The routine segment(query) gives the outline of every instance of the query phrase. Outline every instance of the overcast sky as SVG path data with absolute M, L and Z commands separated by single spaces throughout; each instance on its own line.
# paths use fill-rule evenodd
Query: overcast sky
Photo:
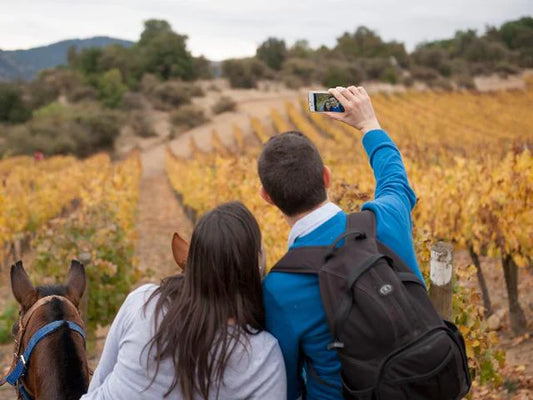
M 505 21 L 533 14 L 533 0 L 357 0 L 218 0 L 6 0 L 0 0 L 0 49 L 7 50 L 33 47 L 71 38 L 85 38 L 98 35 L 109 36 L 136 41 L 143 28 L 143 21 L 152 18 L 164 19 L 170 22 L 174 30 L 189 37 L 188 46 L 194 55 L 202 54 L 213 60 L 253 55 L 258 44 L 271 35 L 285 39 L 289 45 L 300 38 L 308 39 L 313 48 L 323 44 L 334 45 L 336 38 L 346 31 L 353 32 L 357 26 L 364 25 L 375 30 L 385 39 L 403 41 L 410 50 L 421 41 L 450 37 L 456 30 L 471 28 L 483 32 L 486 25 L 498 25 Z

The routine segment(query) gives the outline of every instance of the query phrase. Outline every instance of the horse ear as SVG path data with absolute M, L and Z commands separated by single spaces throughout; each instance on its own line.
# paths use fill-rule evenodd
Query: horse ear
M 184 270 L 186 267 L 186 263 L 188 255 L 189 249 L 189 243 L 185 240 L 176 232 L 174 232 L 171 245 L 172 249 L 173 256 L 175 261 L 178 265 L 180 267 Z
M 86 287 L 86 277 L 85 270 L 84 266 L 80 262 L 76 260 L 72 260 L 66 283 L 67 293 L 68 296 L 75 306 L 77 307 L 84 292 Z
M 25 270 L 21 261 L 17 261 L 16 264 L 11 266 L 10 274 L 12 291 L 14 296 L 18 302 L 22 307 L 25 310 L 29 309 L 35 302 L 38 298 L 38 294 L 36 290 L 32 284 Z

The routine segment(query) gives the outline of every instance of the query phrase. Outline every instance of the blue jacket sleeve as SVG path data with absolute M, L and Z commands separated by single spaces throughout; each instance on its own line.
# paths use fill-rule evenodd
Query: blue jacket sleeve
M 366 133 L 363 139 L 363 144 L 368 155 L 370 163 L 373 169 L 376 181 L 375 196 L 374 200 L 365 204 L 362 209 L 371 209 L 376 217 L 377 238 L 397 253 L 419 278 L 423 283 L 424 280 L 417 263 L 414 249 L 411 212 L 416 203 L 416 196 L 408 181 L 407 174 L 399 150 L 384 130 L 374 130 Z
M 291 325 L 291 319 L 287 312 L 276 300 L 276 299 L 269 290 L 268 284 L 264 283 L 263 288 L 263 292 L 266 321 L 266 329 L 277 339 L 281 349 L 285 363 L 287 379 L 287 400 L 295 400 L 301 396 L 302 392 L 302 371 L 299 362 L 299 339 L 295 333 Z

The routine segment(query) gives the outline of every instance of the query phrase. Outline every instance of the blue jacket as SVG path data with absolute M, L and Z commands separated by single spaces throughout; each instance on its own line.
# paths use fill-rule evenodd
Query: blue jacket
M 267 330 L 277 338 L 281 347 L 286 365 L 288 392 L 287 400 L 295 400 L 301 396 L 305 385 L 307 400 L 330 400 L 343 399 L 340 378 L 340 361 L 335 350 L 327 350 L 327 346 L 332 340 L 320 296 L 318 277 L 313 275 L 272 272 L 263 280 L 263 290 Z M 411 212 L 416 202 L 416 196 L 409 184 L 399 150 L 387 134 L 382 130 L 368 131 L 363 138 L 363 144 L 369 158 L 376 179 L 375 200 L 363 204 L 363 208 L 374 211 L 376 221 L 377 239 L 395 251 L 423 282 L 423 278 L 416 260 L 412 235 L 412 225 Z M 297 238 L 291 247 L 316 246 L 330 245 L 346 229 L 346 213 L 341 211 L 308 234 Z M 317 374 L 332 386 L 321 384 L 307 372 L 304 360 L 311 363 Z

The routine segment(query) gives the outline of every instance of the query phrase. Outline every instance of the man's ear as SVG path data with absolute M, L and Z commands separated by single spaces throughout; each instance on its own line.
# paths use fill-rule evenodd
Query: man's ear
M 323 178 L 324 186 L 327 190 L 330 187 L 331 183 L 331 171 L 329 167 L 328 166 L 324 166 L 323 171 Z
M 174 259 L 178 266 L 184 270 L 186 267 L 186 263 L 188 255 L 189 247 L 189 243 L 185 240 L 176 232 L 174 232 L 171 245 Z
M 21 305 L 24 310 L 28 310 L 35 302 L 38 298 L 38 294 L 36 290 L 32 284 L 27 274 L 24 269 L 21 261 L 19 261 L 14 265 L 12 265 L 10 273 L 12 291 L 14 296 L 19 304 Z
M 259 195 L 263 198 L 264 202 L 265 200 L 268 204 L 273 205 L 275 205 L 274 204 L 271 198 L 264 188 L 265 187 L 261 186 Z

